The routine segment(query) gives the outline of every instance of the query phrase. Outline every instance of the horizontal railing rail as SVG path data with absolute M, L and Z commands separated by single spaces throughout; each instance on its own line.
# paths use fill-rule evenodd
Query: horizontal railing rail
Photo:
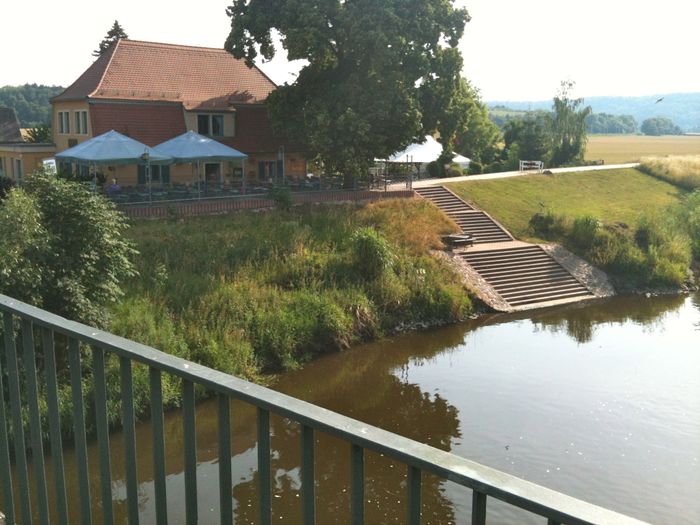
M 638 520 L 577 499 L 455 455 L 381 429 L 272 390 L 162 352 L 147 346 L 58 316 L 0 294 L 0 311 L 3 315 L 5 370 L 0 371 L 0 392 L 5 392 L 3 377 L 8 380 L 9 411 L 4 396 L 0 405 L 0 475 L 4 508 L 9 523 L 31 523 L 34 513 L 41 523 L 50 523 L 45 470 L 38 394 L 34 331 L 40 332 L 45 373 L 53 485 L 59 523 L 67 523 L 66 495 L 56 379 L 55 333 L 66 337 L 73 406 L 74 449 L 77 466 L 81 523 L 92 523 L 81 365 L 81 343 L 92 348 L 96 437 L 99 451 L 101 510 L 104 523 L 113 523 L 109 434 L 106 405 L 105 355 L 113 354 L 119 358 L 126 489 L 129 524 L 139 522 L 132 364 L 139 363 L 149 368 L 156 523 L 166 523 L 168 495 L 166 489 L 162 383 L 162 374 L 172 374 L 182 380 L 183 446 L 186 523 L 197 523 L 197 506 L 195 384 L 213 392 L 218 397 L 218 416 L 220 523 L 230 524 L 233 520 L 232 489 L 230 399 L 245 401 L 257 408 L 257 449 L 260 521 L 264 525 L 272 521 L 270 413 L 281 416 L 301 424 L 301 506 L 304 525 L 316 523 L 315 502 L 315 432 L 324 432 L 348 443 L 351 462 L 350 523 L 364 524 L 364 451 L 376 451 L 407 466 L 407 523 L 418 524 L 421 519 L 421 483 L 424 472 L 472 489 L 472 524 L 485 524 L 488 498 L 494 498 L 548 519 L 548 524 L 642 524 Z M 26 459 L 22 414 L 25 409 L 29 412 L 31 463 Z M 19 368 L 16 333 L 20 334 L 23 367 Z M 15 480 L 13 484 L 10 443 L 14 446 Z M 25 399 L 20 394 L 20 370 L 24 372 Z M 30 490 L 28 466 L 32 466 L 34 490 Z M 8 411 L 12 433 L 8 436 Z

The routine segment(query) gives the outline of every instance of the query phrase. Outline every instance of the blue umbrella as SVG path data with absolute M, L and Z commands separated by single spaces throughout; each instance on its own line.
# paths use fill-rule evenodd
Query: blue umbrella
M 173 158 L 158 152 L 142 143 L 112 130 L 84 142 L 55 155 L 57 159 L 64 161 L 90 165 L 106 165 L 110 166 L 136 164 L 145 164 L 147 168 L 149 192 L 149 202 L 151 198 L 151 187 L 150 164 L 172 164 Z M 95 173 L 94 188 L 96 192 L 97 181 Z
M 159 153 L 173 158 L 175 163 L 189 163 L 202 161 L 209 162 L 216 162 L 238 160 L 247 158 L 247 155 L 222 143 L 192 131 L 189 131 L 185 133 L 158 145 L 154 149 Z
M 154 164 L 171 164 L 173 159 L 141 143 L 113 130 L 81 143 L 54 156 L 60 160 L 82 164 L 109 165 L 113 166 L 118 165 L 149 163 Z
M 184 163 L 197 163 L 197 177 L 200 178 L 200 164 L 202 161 L 207 162 L 223 162 L 236 160 L 240 160 L 243 170 L 243 186 L 245 189 L 245 175 L 243 165 L 247 155 L 222 143 L 192 131 L 189 131 L 185 133 L 158 145 L 154 148 L 158 153 L 173 158 L 174 162 L 179 164 Z

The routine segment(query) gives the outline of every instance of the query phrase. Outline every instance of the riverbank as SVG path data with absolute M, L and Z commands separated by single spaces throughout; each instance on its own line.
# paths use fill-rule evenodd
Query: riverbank
M 691 265 L 700 255 L 696 239 L 700 230 L 692 221 L 700 206 L 700 199 L 681 188 L 635 169 L 613 171 L 524 176 L 512 179 L 466 182 L 449 186 L 459 195 L 486 210 L 507 227 L 516 237 L 534 242 L 555 242 L 608 273 L 618 292 L 625 293 L 682 291 L 693 288 Z
M 313 206 L 211 217 L 134 222 L 130 234 L 139 252 L 136 262 L 139 275 L 126 283 L 126 296 L 114 311 L 110 329 L 118 334 L 241 377 L 258 380 L 261 373 L 292 369 L 321 353 L 344 349 L 353 344 L 415 326 L 433 326 L 465 320 L 474 310 L 467 291 L 449 266 L 431 256 L 430 251 L 442 247 L 440 236 L 457 230 L 453 222 L 427 203 L 413 198 L 359 205 Z

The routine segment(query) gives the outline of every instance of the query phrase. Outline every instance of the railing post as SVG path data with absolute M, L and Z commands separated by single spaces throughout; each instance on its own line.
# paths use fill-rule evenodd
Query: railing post
M 315 485 L 314 464 L 315 460 L 314 453 L 314 429 L 302 424 L 301 443 L 301 464 L 302 498 L 302 503 L 303 521 L 304 525 L 314 525 L 316 521 L 315 514 Z
M 231 453 L 230 402 L 228 396 L 222 393 L 218 393 L 218 428 L 219 434 L 218 438 L 219 456 L 219 480 L 220 502 L 220 523 L 223 525 L 231 525 L 233 521 L 232 498 L 232 478 Z
M 26 452 L 22 414 L 22 406 L 19 382 L 19 375 L 14 335 L 13 314 L 5 312 L 4 317 L 4 334 L 5 352 L 8 380 L 8 386 L 12 419 L 12 432 L 14 452 L 20 499 L 20 505 L 22 518 L 21 522 L 31 524 L 32 520 Z
M 362 447 L 358 445 L 352 444 L 351 447 L 351 521 L 352 525 L 364 525 L 364 451 Z
M 486 494 L 478 492 L 474 489 L 472 500 L 472 525 L 485 525 L 486 521 L 486 512 L 487 498 Z
M 11 466 L 10 459 L 9 444 L 5 406 L 5 400 L 2 362 L 0 359 L 0 483 L 2 487 L 3 505 L 3 510 L 8 523 L 15 523 L 14 501 Z
M 410 525 L 419 525 L 421 521 L 421 469 L 412 466 L 408 467 L 407 489 L 408 493 L 407 522 Z
M 49 523 L 48 497 L 46 481 L 42 431 L 39 404 L 38 387 L 35 350 L 34 343 L 32 322 L 24 318 L 21 323 L 22 329 L 23 356 L 26 380 L 26 392 L 28 398 L 32 456 L 32 463 L 35 481 L 39 523 Z
M 185 483 L 186 523 L 189 525 L 196 525 L 198 519 L 197 496 L 196 459 L 196 427 L 195 404 L 195 392 L 194 383 L 187 380 L 183 380 L 183 420 Z
M 164 420 L 162 396 L 162 382 L 160 370 L 150 366 L 149 370 L 151 413 L 151 418 L 153 446 L 153 472 L 155 499 L 156 515 L 156 521 L 158 525 L 165 525 L 167 522 L 167 501 L 165 467 L 164 424 Z
M 53 332 L 47 328 L 42 328 L 42 343 L 45 365 L 47 402 L 51 451 L 56 507 L 58 515 L 58 520 L 61 525 L 67 525 L 68 523 L 63 452 L 58 394 L 57 373 L 54 338 Z
M 125 470 L 128 519 L 130 525 L 139 525 L 139 512 L 137 466 L 135 432 L 135 416 L 133 392 L 133 374 L 131 360 L 126 357 L 120 357 L 120 381 L 122 405 L 123 427 L 125 458 Z
M 85 418 L 82 385 L 82 375 L 80 349 L 80 342 L 72 337 L 69 341 L 69 358 L 70 378 L 73 408 L 74 430 L 74 438 L 80 499 L 80 520 L 83 525 L 88 525 L 92 522 L 91 511 L 91 504 L 89 480 Z
M 257 409 L 258 431 L 258 465 L 259 489 L 260 521 L 262 525 L 271 525 L 271 481 L 270 470 L 271 466 L 270 455 L 270 434 L 269 411 L 259 408 Z
M 93 371 L 95 399 L 95 422 L 97 430 L 97 439 L 99 451 L 100 471 L 100 482 L 103 517 L 103 524 L 111 525 L 114 521 L 112 498 L 112 487 L 109 442 L 109 423 L 107 415 L 107 399 L 105 369 L 105 354 L 101 348 L 93 347 Z

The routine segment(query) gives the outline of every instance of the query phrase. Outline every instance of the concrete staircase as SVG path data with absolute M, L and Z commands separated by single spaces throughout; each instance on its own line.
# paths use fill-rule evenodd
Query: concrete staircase
M 539 246 L 532 245 L 506 249 L 488 250 L 473 252 L 463 252 L 458 255 L 477 271 L 482 278 L 510 305 L 514 307 L 575 298 L 590 298 L 594 295 L 571 274 Z
M 469 265 L 498 296 L 514 310 L 542 307 L 593 298 L 594 294 L 555 259 L 541 247 L 516 241 L 510 233 L 487 214 L 464 201 L 446 188 L 440 186 L 419 188 L 415 190 L 420 196 L 431 201 L 455 221 L 464 233 L 472 234 L 475 238 L 475 246 L 456 254 Z
M 512 241 L 513 237 L 486 213 L 475 209 L 446 188 L 441 186 L 437 187 L 420 188 L 415 190 L 420 196 L 431 201 L 455 221 L 464 233 L 471 234 L 475 236 L 475 244 L 480 244 Z

